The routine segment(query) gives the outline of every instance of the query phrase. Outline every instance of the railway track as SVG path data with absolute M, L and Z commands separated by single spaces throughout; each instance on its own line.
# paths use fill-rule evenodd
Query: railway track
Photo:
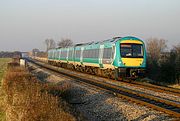
M 159 111 L 164 112 L 178 118 L 180 118 L 180 107 L 179 103 L 174 102 L 151 95 L 149 95 L 145 93 L 137 91 L 119 86 L 107 83 L 108 82 L 102 81 L 97 81 L 97 79 L 93 79 L 86 76 L 81 76 L 81 74 L 65 69 L 59 68 L 49 65 L 43 63 L 37 62 L 33 60 L 28 60 L 28 61 L 43 67 L 44 68 L 49 69 L 52 71 L 54 71 L 63 74 L 67 76 L 71 76 L 71 77 L 89 84 L 91 84 L 98 87 L 99 88 L 101 88 L 115 94 L 119 97 L 141 105 L 149 107 Z M 173 92 L 171 93 L 175 93 L 177 92 Z M 168 92 L 167 89 L 166 91 Z
M 124 81 L 118 81 L 111 79 L 101 77 L 95 75 L 88 74 L 86 73 L 87 75 L 93 77 L 93 79 L 96 79 L 96 77 L 98 81 L 100 77 L 101 79 L 103 81 L 111 84 L 115 83 L 119 84 L 118 83 L 121 85 L 123 83 L 129 86 L 138 87 L 138 88 L 142 88 L 150 90 L 157 92 L 169 94 L 173 95 L 178 96 L 180 97 L 180 89 L 176 89 L 168 87 L 155 85 L 153 84 L 140 82 L 128 80 Z M 76 73 L 80 73 L 82 74 L 81 72 L 77 72 L 76 70 Z
M 147 83 L 132 81 L 128 80 L 124 81 L 118 81 L 111 79 L 100 77 L 95 75 L 87 74 L 87 73 L 85 74 L 91 77 L 91 78 L 99 80 L 100 79 L 105 82 L 112 84 L 117 83 L 117 85 L 120 85 L 124 83 L 125 84 L 129 86 L 130 86 L 146 89 L 151 90 L 157 92 L 169 94 L 173 95 L 178 96 L 180 97 L 180 89 L 175 89 L 168 87 L 160 86 Z M 83 73 L 79 72 L 76 71 L 76 73 L 78 73 L 80 75 Z
M 129 85 L 134 85 L 138 87 L 144 88 L 158 92 L 170 94 L 178 96 L 180 96 L 180 90 L 179 89 L 175 89 L 168 87 L 160 86 L 146 83 L 138 82 L 133 82 L 129 83 L 128 81 Z
M 180 97 L 180 91 L 179 89 L 175 89 L 168 87 L 160 86 L 147 83 L 132 81 L 127 80 L 125 81 L 118 81 L 110 79 L 105 78 L 99 77 L 95 75 L 93 75 L 94 76 L 93 79 L 96 79 L 96 77 L 98 81 L 99 78 L 101 78 L 102 81 L 105 82 L 115 85 L 118 85 L 116 86 L 124 84 L 128 86 L 131 86 L 140 88 L 155 91 L 153 92 L 158 92 L 162 93 L 169 94 Z M 91 74 L 90 76 L 92 77 L 92 76 Z

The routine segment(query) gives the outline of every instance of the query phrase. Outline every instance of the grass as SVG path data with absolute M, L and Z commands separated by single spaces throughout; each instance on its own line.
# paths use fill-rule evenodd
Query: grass
M 2 79 L 7 66 L 7 63 L 11 61 L 11 59 L 9 58 L 0 58 L 0 82 Z
M 7 68 L 7 63 L 11 61 L 11 59 L 9 58 L 0 58 L 0 121 L 6 120 L 5 119 L 4 104 L 3 105 L 4 94 L 2 93 L 1 82 L 5 72 Z
M 180 89 L 180 84 L 175 84 L 173 85 L 169 85 L 169 87 Z
M 9 121 L 74 121 L 75 117 L 68 112 L 64 110 L 64 107 L 66 107 L 66 103 L 62 101 L 62 99 L 58 96 L 62 96 L 61 95 L 68 86 L 63 87 L 59 87 L 45 83 L 40 82 L 37 78 L 33 76 L 25 69 L 21 67 L 14 67 L 8 69 L 2 83 L 2 87 L 5 97 L 4 95 L 5 100 L 4 101 L 6 112 L 6 120 Z M 58 94 L 53 92 L 54 94 L 51 93 L 52 90 L 57 90 Z

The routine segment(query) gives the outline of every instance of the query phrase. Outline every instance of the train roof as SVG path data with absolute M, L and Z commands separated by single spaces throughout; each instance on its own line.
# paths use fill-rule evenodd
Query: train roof
M 140 41 L 144 43 L 142 40 L 136 37 L 131 36 L 128 36 L 121 38 L 121 41 L 126 40 L 136 40 Z
M 97 42 L 94 41 L 86 43 L 82 43 L 74 45 L 75 46 L 81 46 L 92 45 L 96 44 L 109 43 L 113 43 L 117 41 L 117 39 L 120 39 L 122 37 L 116 37 L 112 39 L 109 39 L 101 41 L 95 41 Z
M 104 40 L 102 41 L 98 41 L 96 42 L 94 41 L 86 43 L 79 43 L 69 47 L 65 48 L 61 48 L 51 49 L 50 52 L 51 50 L 64 49 L 76 47 L 80 47 L 85 46 L 83 47 L 88 46 L 92 46 L 97 45 L 106 44 L 106 45 L 114 43 L 120 40 L 120 41 L 127 40 L 138 40 L 142 42 L 144 42 L 140 39 L 132 36 L 127 36 L 123 37 L 114 37 L 111 39 Z
M 110 43 L 114 43 L 119 40 L 138 40 L 144 42 L 142 40 L 136 37 L 131 36 L 127 36 L 125 37 L 114 37 L 114 38 L 101 41 L 94 42 L 94 41 L 86 43 L 82 43 L 74 45 L 75 46 L 81 46 L 92 45 L 97 44 Z

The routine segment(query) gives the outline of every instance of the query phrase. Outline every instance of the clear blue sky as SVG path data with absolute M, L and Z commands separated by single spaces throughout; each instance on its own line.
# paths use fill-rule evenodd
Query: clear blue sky
M 0 51 L 4 50 L 15 51 L 13 50 L 25 51 L 29 51 L 34 48 L 45 49 L 45 44 L 43 43 L 46 38 L 53 38 L 56 42 L 62 38 L 70 38 L 76 43 L 102 40 L 111 38 L 115 36 L 123 36 L 132 35 L 140 38 L 146 40 L 151 37 L 162 38 L 168 40 L 169 47 L 176 44 L 180 42 L 180 0 L 0 0 Z

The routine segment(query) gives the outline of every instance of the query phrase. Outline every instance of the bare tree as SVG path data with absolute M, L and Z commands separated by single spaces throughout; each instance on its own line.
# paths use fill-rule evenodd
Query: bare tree
M 147 45 L 147 52 L 149 57 L 150 57 L 152 61 L 158 61 L 160 58 L 161 53 L 166 49 L 167 45 L 166 44 L 166 40 L 162 39 L 154 38 L 150 38 L 149 40 L 148 38 Z
M 176 84 L 177 82 L 179 85 L 180 81 L 180 42 L 178 45 L 174 46 L 173 51 L 174 52 L 176 56 L 175 63 L 175 68 L 176 74 L 175 72 L 176 77 L 175 75 L 176 80 Z
M 56 47 L 56 44 L 54 40 L 52 39 L 46 39 L 45 41 L 46 47 L 46 51 L 47 51 Z
M 180 57 L 180 43 L 175 46 L 174 47 L 175 50 Z
M 152 79 L 155 80 L 160 80 L 161 73 L 159 72 L 161 72 L 160 68 L 162 64 L 160 60 L 161 60 L 162 52 L 165 50 L 166 46 L 166 41 L 163 39 L 154 38 L 150 38 L 150 40 L 149 38 L 146 44 L 147 48 L 147 69 L 148 71 L 147 76 Z M 156 81 L 157 84 L 160 81 Z
M 73 41 L 71 39 L 65 38 L 67 39 L 62 38 L 61 41 L 58 42 L 58 47 L 62 48 L 72 46 L 73 45 Z

